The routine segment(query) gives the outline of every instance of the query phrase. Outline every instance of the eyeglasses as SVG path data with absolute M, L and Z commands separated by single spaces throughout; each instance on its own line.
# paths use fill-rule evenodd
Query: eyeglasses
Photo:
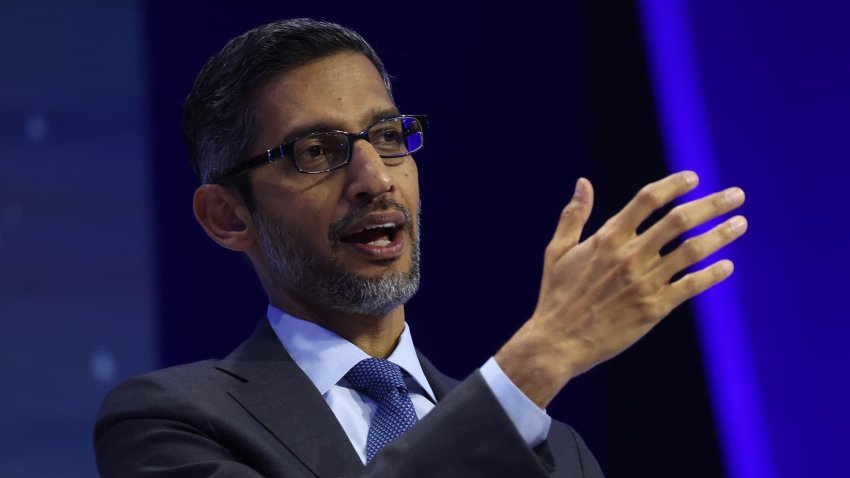
M 354 141 L 362 139 L 368 141 L 387 164 L 400 164 L 406 156 L 418 151 L 424 147 L 424 137 L 427 126 L 427 117 L 423 115 L 399 115 L 382 119 L 358 133 L 353 133 L 335 130 L 331 131 L 311 133 L 293 140 L 243 162 L 224 175 L 220 182 L 231 180 L 265 164 L 272 163 L 283 157 L 289 158 L 299 173 L 314 174 L 329 172 L 347 165 L 351 160 Z

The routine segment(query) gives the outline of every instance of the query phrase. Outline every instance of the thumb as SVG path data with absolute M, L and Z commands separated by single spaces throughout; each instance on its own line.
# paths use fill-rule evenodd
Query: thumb
M 561 255 L 579 243 L 582 232 L 591 212 L 593 204 L 593 189 L 591 184 L 586 178 L 579 178 L 576 184 L 575 190 L 572 198 L 562 211 L 557 228 L 550 245 L 557 255 Z

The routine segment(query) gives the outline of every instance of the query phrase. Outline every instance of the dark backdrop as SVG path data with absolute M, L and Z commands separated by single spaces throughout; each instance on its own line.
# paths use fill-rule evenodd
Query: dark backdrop
M 459 4 L 418 3 L 369 6 L 361 3 L 324 2 L 314 7 L 268 2 L 238 3 L 212 0 L 200 8 L 156 0 L 147 7 L 148 54 L 160 326 L 161 366 L 224 355 L 249 334 L 265 311 L 266 299 L 247 261 L 214 245 L 195 223 L 189 202 L 195 185 L 180 133 L 180 105 L 201 65 L 230 38 L 254 26 L 277 18 L 307 16 L 339 22 L 360 31 L 376 49 L 395 78 L 395 95 L 402 112 L 429 114 L 431 136 L 427 150 L 418 156 L 423 204 L 423 282 L 419 293 L 407 307 L 407 316 L 418 345 L 444 372 L 462 378 L 486 360 L 532 312 L 538 292 L 543 250 L 578 176 L 587 176 L 595 185 L 597 202 L 588 230 L 593 230 L 626 203 L 639 187 L 666 174 L 636 11 L 632 3 L 571 2 L 555 7 L 525 2 L 522 7 L 476 7 Z M 584 436 L 609 476 L 722 476 L 721 466 L 691 311 L 684 305 L 635 347 L 570 383 L 549 409 L 551 416 L 570 422 Z
M 460 378 L 482 363 L 531 312 L 536 296 L 542 251 L 578 175 L 590 176 L 600 199 L 590 228 L 619 208 L 641 184 L 663 175 L 664 163 L 701 172 L 700 192 L 735 184 L 747 190 L 748 235 L 721 255 L 736 260 L 734 277 L 672 316 L 633 349 L 571 383 L 552 406 L 551 413 L 574 424 L 590 442 L 610 476 L 719 476 L 715 434 L 721 437 L 724 468 L 728 477 L 843 476 L 850 423 L 846 299 L 850 225 L 846 218 L 850 85 L 850 3 L 843 1 L 640 1 L 640 24 L 631 3 L 601 6 L 586 0 L 556 7 L 533 1 L 496 9 L 435 2 L 379 4 L 325 2 L 308 7 L 267 2 L 150 2 L 146 0 L 6 0 L 0 3 L 0 290 L 0 362 L 5 365 L 0 411 L 0 476 L 94 476 L 91 430 L 100 400 L 117 382 L 160 366 L 225 354 L 251 330 L 266 306 L 255 277 L 240 257 L 215 247 L 196 226 L 188 205 L 194 185 L 179 135 L 179 105 L 201 63 L 233 35 L 270 18 L 305 15 L 336 20 L 361 30 L 379 49 L 394 75 L 402 110 L 430 114 L 435 132 L 427 151 L 418 156 L 425 200 L 425 272 L 422 293 L 408 307 L 418 345 L 442 367 Z M 464 138 L 474 120 L 476 138 Z M 534 133 L 534 148 L 520 134 Z

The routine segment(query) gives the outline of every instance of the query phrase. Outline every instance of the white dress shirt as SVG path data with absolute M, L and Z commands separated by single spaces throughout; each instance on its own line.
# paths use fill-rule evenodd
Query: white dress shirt
M 304 372 L 322 395 L 341 425 L 364 464 L 366 460 L 365 453 L 369 424 L 377 406 L 374 400 L 352 388 L 344 376 L 355 365 L 370 356 L 355 345 L 332 332 L 314 323 L 296 318 L 270 305 L 267 315 L 270 324 L 281 342 L 296 363 Z M 552 419 L 515 386 L 492 357 L 480 368 L 483 377 L 528 445 L 532 448 L 546 439 Z M 421 419 L 436 405 L 436 399 L 420 365 L 413 343 L 409 327 L 406 323 L 395 350 L 386 359 L 398 365 L 405 373 L 405 381 L 417 416 Z

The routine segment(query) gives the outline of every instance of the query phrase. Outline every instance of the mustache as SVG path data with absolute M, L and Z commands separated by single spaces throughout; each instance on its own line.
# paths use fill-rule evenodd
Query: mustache
M 404 224 L 405 229 L 409 229 L 413 221 L 413 216 L 409 209 L 402 204 L 389 197 L 382 197 L 350 212 L 329 226 L 329 237 L 333 243 L 339 242 L 341 232 L 349 228 L 351 224 L 361 219 L 365 216 L 373 212 L 394 209 L 402 213 L 405 219 Z

